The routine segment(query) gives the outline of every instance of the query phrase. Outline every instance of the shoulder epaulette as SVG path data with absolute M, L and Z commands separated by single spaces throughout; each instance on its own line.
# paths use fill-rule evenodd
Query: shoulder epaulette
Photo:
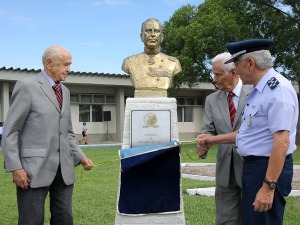
M 171 56 L 168 56 L 168 60 L 175 62 L 176 60 L 176 58 Z
M 273 78 L 269 79 L 267 83 L 270 88 L 273 89 L 279 84 L 279 82 L 275 77 L 271 77 Z

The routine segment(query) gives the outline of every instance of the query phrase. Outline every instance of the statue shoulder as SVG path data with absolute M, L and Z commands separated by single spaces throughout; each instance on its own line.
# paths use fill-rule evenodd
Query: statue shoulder
M 165 59 L 162 61 L 168 62 L 168 63 L 171 67 L 174 75 L 175 75 L 182 71 L 181 65 L 178 59 L 172 56 L 169 56 L 165 54 L 161 53 L 160 54 L 161 58 Z
M 141 52 L 141 53 L 134 55 L 129 56 L 123 60 L 134 60 L 145 56 L 143 55 L 146 53 Z
M 162 57 L 169 61 L 174 62 L 178 62 L 178 59 L 172 56 L 169 56 L 165 54 L 161 53 L 160 52 L 161 56 Z
M 122 66 L 122 70 L 125 72 L 130 74 L 132 71 L 132 67 L 136 66 L 134 65 L 139 65 L 141 61 L 145 58 L 144 55 L 143 51 L 142 53 L 141 53 L 134 55 L 129 56 L 123 60 Z

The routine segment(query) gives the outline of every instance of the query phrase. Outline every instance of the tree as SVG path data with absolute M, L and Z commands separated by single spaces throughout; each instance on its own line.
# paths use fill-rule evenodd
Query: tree
M 258 38 L 263 37 L 258 30 L 252 28 L 257 28 L 257 18 L 250 15 L 252 5 L 243 0 L 208 0 L 198 6 L 199 7 L 189 5 L 179 8 L 170 19 L 164 23 L 164 41 L 162 45 L 162 51 L 169 55 L 172 55 L 180 60 L 183 70 L 179 75 L 174 78 L 173 87 L 176 88 L 183 84 L 191 86 L 196 82 L 201 81 L 211 81 L 211 69 L 210 60 L 216 55 L 222 52 L 226 51 L 225 44 L 229 42 L 236 41 L 248 38 Z
M 263 16 L 261 22 L 265 28 L 264 33 L 269 37 L 274 39 L 276 43 L 272 49 L 272 53 L 274 57 L 274 66 L 281 68 L 280 72 L 290 80 L 297 82 L 298 85 L 300 85 L 300 4 L 299 0 L 247 0 L 251 3 L 261 12 Z
M 280 72 L 290 80 L 296 82 L 300 88 L 300 4 L 299 0 L 249 0 L 249 2 L 253 3 L 255 7 L 260 9 L 260 11 L 265 14 L 265 18 L 262 22 L 266 28 L 265 31 L 266 35 L 274 39 L 276 43 L 272 51 L 274 58 L 274 65 L 282 69 Z M 296 142 L 299 146 L 300 142 L 300 124 L 298 118 L 297 131 Z M 299 109 L 300 111 L 299 92 L 298 97 Z
M 184 6 L 178 9 L 169 20 L 164 22 L 164 41 L 162 45 L 162 51 L 179 59 L 182 65 L 183 71 L 179 75 L 174 78 L 172 91 L 174 95 L 176 89 L 182 84 L 186 84 L 190 86 L 199 81 L 211 81 L 210 73 L 211 67 L 210 60 L 216 55 L 227 50 L 225 47 L 226 43 L 245 39 L 260 38 L 273 38 L 276 44 L 270 49 L 274 57 L 274 67 L 291 81 L 297 82 L 299 88 L 300 86 L 300 0 L 206 0 L 205 2 L 196 7 L 190 5 Z M 300 123 L 298 123 L 297 141 L 300 140 Z
M 190 5 L 184 6 L 178 9 L 169 20 L 164 22 L 164 41 L 162 45 L 162 51 L 179 59 L 182 65 L 183 70 L 181 74 L 175 77 L 173 84 L 174 88 L 178 87 L 182 84 L 186 84 L 190 86 L 199 81 L 211 81 L 210 72 L 211 67 L 210 60 L 216 55 L 227 50 L 225 47 L 226 43 L 245 39 L 260 38 L 273 38 L 276 43 L 271 51 L 275 59 L 274 63 L 274 67 L 279 69 L 287 78 L 300 84 L 300 52 L 299 48 L 300 42 L 299 18 L 300 13 L 299 0 L 206 0 L 205 2 L 196 7 Z

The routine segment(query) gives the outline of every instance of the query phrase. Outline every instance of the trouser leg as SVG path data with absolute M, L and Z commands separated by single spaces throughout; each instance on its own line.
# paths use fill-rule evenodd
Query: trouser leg
M 43 225 L 44 223 L 44 211 L 45 201 L 48 191 L 49 187 L 37 188 L 29 188 L 26 190 L 21 189 L 23 188 L 17 187 L 17 192 L 18 212 L 19 216 L 18 220 L 18 224 L 21 225 Z
M 242 197 L 243 213 L 243 225 L 283 225 L 283 220 L 284 210 L 286 202 L 284 197 L 290 193 L 291 189 L 291 185 L 293 170 L 293 165 L 292 160 L 286 160 L 282 171 L 278 180 L 277 187 L 274 193 L 274 196 L 272 208 L 268 212 L 264 212 L 260 213 L 254 211 L 253 203 L 254 203 L 256 195 L 263 183 L 267 169 L 268 163 L 268 159 L 259 159 L 261 160 L 250 161 L 244 162 L 243 175 L 243 192 Z
M 242 223 L 241 197 L 241 187 L 238 186 L 234 172 L 234 170 L 233 159 L 232 161 L 230 171 L 230 175 L 229 184 L 226 188 L 219 185 L 216 185 L 215 197 L 216 209 L 216 225 L 241 225 Z
M 65 185 L 59 168 L 56 176 L 51 186 L 49 191 L 50 193 L 50 209 L 51 215 L 50 224 L 53 225 L 73 225 L 72 204 L 72 197 L 73 189 L 74 185 Z

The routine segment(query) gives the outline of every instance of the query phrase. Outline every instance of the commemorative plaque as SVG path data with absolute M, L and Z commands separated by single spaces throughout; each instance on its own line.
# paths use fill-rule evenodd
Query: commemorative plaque
M 143 146 L 154 145 L 158 145 L 167 143 L 171 141 L 171 112 L 168 110 L 155 110 L 151 111 L 147 110 L 133 110 L 131 117 L 131 147 Z

